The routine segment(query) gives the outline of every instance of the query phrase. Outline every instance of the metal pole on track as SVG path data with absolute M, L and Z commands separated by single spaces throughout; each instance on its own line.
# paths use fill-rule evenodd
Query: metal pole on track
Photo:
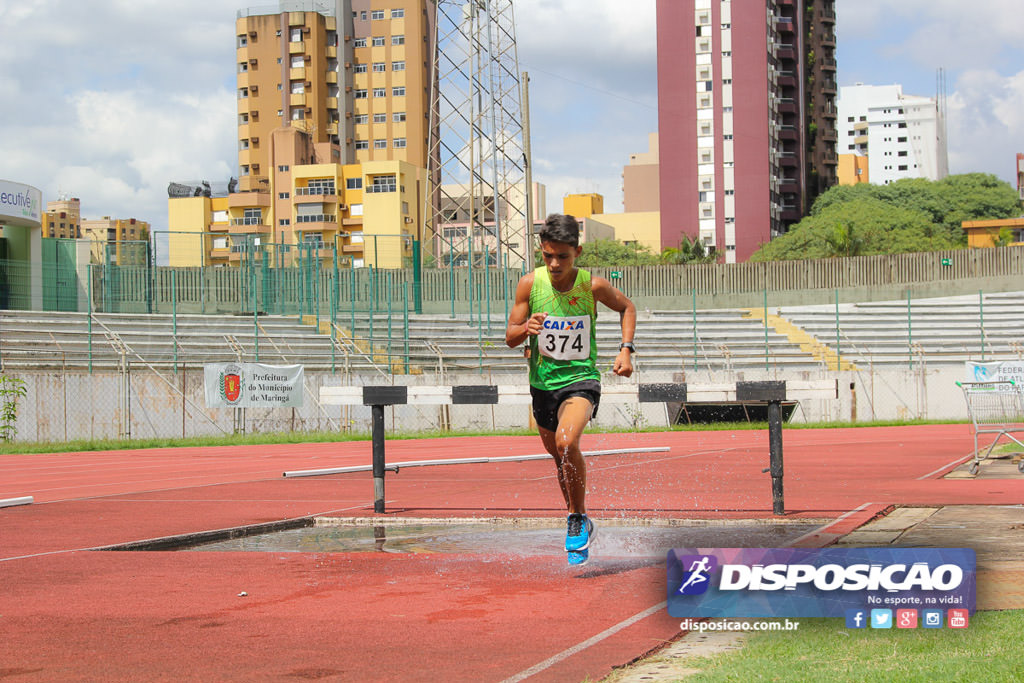
M 384 420 L 384 405 L 373 404 L 371 408 L 372 416 L 372 461 L 374 485 L 374 513 L 385 513 L 385 488 L 384 484 L 385 470 L 385 443 Z

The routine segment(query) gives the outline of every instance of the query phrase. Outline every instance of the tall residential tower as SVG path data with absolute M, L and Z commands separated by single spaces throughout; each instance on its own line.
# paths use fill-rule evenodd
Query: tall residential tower
M 724 256 L 724 262 L 740 262 L 804 215 L 815 197 L 837 181 L 834 2 L 825 0 L 657 0 L 660 185 L 662 247 L 678 246 L 682 235 L 698 238 Z

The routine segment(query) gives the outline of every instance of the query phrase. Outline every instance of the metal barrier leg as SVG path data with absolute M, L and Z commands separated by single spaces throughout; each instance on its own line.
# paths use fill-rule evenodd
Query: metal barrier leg
M 374 484 L 374 513 L 385 513 L 385 490 L 384 486 L 385 468 L 385 446 L 384 405 L 371 405 L 372 417 L 372 464 Z
M 781 402 L 776 400 L 768 403 L 769 442 L 770 450 L 770 473 L 772 480 L 773 513 L 777 515 L 784 515 L 783 474 L 783 462 L 782 415 Z

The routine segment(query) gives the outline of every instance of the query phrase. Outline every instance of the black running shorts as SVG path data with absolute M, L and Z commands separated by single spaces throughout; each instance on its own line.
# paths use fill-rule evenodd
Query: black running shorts
M 533 402 L 533 414 L 538 426 L 552 432 L 556 430 L 558 425 L 558 412 L 562 403 L 573 396 L 581 396 L 589 400 L 593 405 L 591 419 L 596 416 L 601 394 L 601 383 L 596 380 L 584 380 L 553 390 L 544 390 L 531 386 L 531 394 Z

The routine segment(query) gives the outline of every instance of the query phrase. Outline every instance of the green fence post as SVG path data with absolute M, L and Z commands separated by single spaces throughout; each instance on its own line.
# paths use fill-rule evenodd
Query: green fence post
M 353 265 L 350 269 L 350 290 L 349 294 L 350 302 L 350 339 L 354 341 L 355 335 L 355 293 L 356 289 L 355 276 L 355 269 Z
M 841 370 L 841 355 L 840 334 L 839 311 L 839 291 L 837 287 L 835 291 L 835 317 L 836 339 L 837 366 L 836 368 L 837 372 Z
M 764 290 L 764 323 L 765 357 L 765 363 L 766 371 L 769 371 L 769 356 L 768 333 L 768 317 L 767 294 L 767 287 Z
M 249 257 L 250 285 L 252 293 L 253 318 L 254 328 L 255 361 L 259 363 L 259 338 L 258 309 L 255 262 L 255 246 L 251 240 L 249 243 Z
M 907 318 L 908 350 L 908 368 L 912 369 L 913 365 L 912 332 L 911 296 L 911 290 L 908 286 L 907 291 Z
M 449 261 L 450 283 L 450 299 L 451 311 L 450 316 L 453 320 L 455 317 L 455 309 L 456 289 L 454 267 L 454 259 L 453 246 L 451 242 L 449 242 Z
M 392 284 L 393 272 L 389 270 L 387 273 L 387 285 L 388 315 L 388 332 L 387 353 L 389 366 L 391 365 L 392 343 L 392 302 L 393 288 Z
M 370 264 L 370 273 L 369 312 L 369 336 L 370 352 L 372 357 L 374 349 L 374 325 L 375 321 L 377 285 L 376 278 L 377 269 L 374 264 Z M 376 259 L 376 251 L 375 253 L 375 261 Z
M 404 369 L 405 375 L 409 373 L 410 360 L 409 355 L 410 346 L 409 327 L 409 284 L 404 282 L 403 303 L 404 312 L 403 317 L 404 361 Z
M 88 346 L 88 371 L 91 376 L 93 369 L 92 336 L 93 302 L 93 266 L 91 263 L 88 267 Z
M 412 243 L 413 259 L 413 306 L 416 313 L 421 314 L 423 309 L 422 296 L 422 280 L 423 276 L 422 269 L 422 249 L 420 240 L 414 240 Z
M 985 339 L 984 316 L 983 291 L 979 289 L 979 312 L 980 326 L 979 333 L 980 331 L 981 358 L 982 362 L 985 362 Z
M 696 292 L 695 288 L 692 288 L 692 302 L 693 338 L 693 368 L 696 373 L 698 367 L 697 363 L 698 357 L 698 341 L 697 322 L 696 299 Z
M 488 246 L 485 242 L 484 249 L 484 264 L 485 286 L 486 311 L 487 319 L 487 329 L 489 335 L 491 331 L 491 289 L 490 287 L 492 271 L 490 267 L 489 250 Z
M 178 364 L 178 350 L 177 331 L 176 308 L 176 271 L 172 270 L 170 274 L 171 292 L 172 316 L 172 332 L 174 352 L 174 373 L 177 374 Z

